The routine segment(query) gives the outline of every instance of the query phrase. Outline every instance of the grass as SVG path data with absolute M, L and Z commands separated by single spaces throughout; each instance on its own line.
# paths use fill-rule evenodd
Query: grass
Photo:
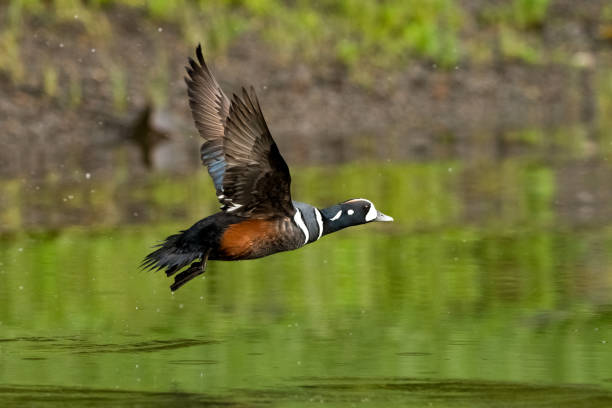
M 551 2 L 551 0 L 514 0 L 512 4 L 512 17 L 515 23 L 522 27 L 528 28 L 531 27 L 538 27 L 542 25 L 546 18 L 547 12 Z
M 69 105 L 73 107 L 79 106 L 82 100 L 82 86 L 81 81 L 79 77 L 72 72 L 69 76 L 68 101 Z
M 541 52 L 516 30 L 502 25 L 499 31 L 501 52 L 503 57 L 507 59 L 523 61 L 532 64 L 539 63 L 542 59 Z
M 16 30 L 10 28 L 4 31 L 0 31 L 0 73 L 4 72 L 15 82 L 19 83 L 24 79 L 24 67 L 21 60 L 18 34 Z
M 208 55 L 223 54 L 240 35 L 259 38 L 269 45 L 274 58 L 280 61 L 304 60 L 312 65 L 330 64 L 342 67 L 349 78 L 363 84 L 371 83 L 382 72 L 401 70 L 417 59 L 443 69 L 451 69 L 462 63 L 490 63 L 497 58 L 535 64 L 568 60 L 562 50 L 548 50 L 538 34 L 548 19 L 551 0 L 508 0 L 478 7 L 476 13 L 484 33 L 489 26 L 497 29 L 487 31 L 499 45 L 500 54 L 491 53 L 491 40 L 479 35 L 466 35 L 467 8 L 457 0 L 321 0 L 315 4 L 304 0 L 176 0 L 9 0 L 5 12 L 0 15 L 0 48 L 0 71 L 18 83 L 28 74 L 21 59 L 23 21 L 26 16 L 35 16 L 46 24 L 79 24 L 100 50 L 108 55 L 103 67 L 111 76 L 115 106 L 119 111 L 125 109 L 125 89 L 128 85 L 126 75 L 116 68 L 117 57 L 110 52 L 110 44 L 121 39 L 114 37 L 109 11 L 118 7 L 132 8 L 146 17 L 141 23 L 154 30 L 169 26 L 180 33 L 184 42 L 190 44 L 205 43 Z M 163 103 L 166 92 L 161 84 L 167 78 L 167 63 L 150 68 L 147 75 L 153 85 L 147 97 Z M 47 93 L 52 79 L 50 69 L 39 73 L 38 81 Z M 612 8 L 605 6 L 602 11 L 602 22 L 610 18 Z M 78 87 L 72 84 L 70 100 L 78 101 Z M 56 65 L 55 70 L 62 73 L 61 67 Z M 555 59 L 561 51 L 564 57 Z
M 127 75 L 125 71 L 121 68 L 117 66 L 113 66 L 110 71 L 110 79 L 112 92 L 113 106 L 117 112 L 122 112 L 126 109 L 127 105 L 127 92 L 128 94 L 127 85 Z
M 281 0 L 178 0 L 173 2 L 162 0 L 49 0 L 11 0 L 9 4 L 9 19 L 17 25 L 23 15 L 35 14 L 54 21 L 80 21 L 89 33 L 101 39 L 109 40 L 112 35 L 112 28 L 104 11 L 115 6 L 136 8 L 147 14 L 152 23 L 174 23 L 188 43 L 206 42 L 209 52 L 222 54 L 237 36 L 245 32 L 256 34 L 272 45 L 281 59 L 300 58 L 312 61 L 334 60 L 346 66 L 350 72 L 373 68 L 386 69 L 403 65 L 413 59 L 426 59 L 439 66 L 451 68 L 464 58 L 469 39 L 462 39 L 459 34 L 464 22 L 464 10 L 457 0 L 418 0 L 413 1 L 395 0 L 322 0 L 315 6 L 304 0 L 289 2 Z M 483 15 L 487 23 L 502 23 L 520 31 L 538 26 L 546 19 L 550 0 L 514 0 L 504 4 L 486 9 Z M 509 51 L 524 58 L 528 62 L 534 59 L 530 52 L 520 51 Z
M 50 97 L 54 97 L 57 95 L 58 87 L 58 72 L 53 66 L 46 64 L 43 70 L 43 89 L 45 94 Z
M 546 20 L 551 0 L 513 0 L 487 7 L 479 14 L 484 23 L 489 24 L 502 24 L 525 30 L 540 28 Z

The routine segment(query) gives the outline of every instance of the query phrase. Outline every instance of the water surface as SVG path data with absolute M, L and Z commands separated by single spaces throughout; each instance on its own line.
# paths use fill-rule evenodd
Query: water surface
M 194 213 L 206 214 L 211 204 L 205 196 L 191 200 L 158 200 L 155 192 L 140 199 L 138 218 L 132 212 L 117 227 L 99 226 L 4 235 L 0 249 L 0 398 L 5 406 L 61 406 L 67 403 L 92 406 L 319 406 L 323 403 L 334 406 L 541 407 L 612 406 L 612 231 L 609 206 L 603 199 L 612 168 L 605 163 L 588 167 L 571 183 L 566 176 L 582 163 L 546 164 L 513 160 L 485 166 L 467 166 L 452 162 L 404 165 L 381 165 L 305 170 L 294 178 L 294 198 L 315 203 L 332 203 L 359 193 L 396 219 L 395 223 L 363 226 L 339 232 L 303 249 L 258 260 L 232 263 L 210 262 L 207 273 L 171 295 L 165 275 L 138 271 L 137 265 L 153 243 L 195 221 Z M 193 191 L 194 180 L 173 181 L 158 188 Z M 180 209 L 180 221 L 154 217 L 170 208 Z M 324 184 L 333 179 L 338 187 L 330 191 Z M 127 222 L 130 217 L 149 220 Z

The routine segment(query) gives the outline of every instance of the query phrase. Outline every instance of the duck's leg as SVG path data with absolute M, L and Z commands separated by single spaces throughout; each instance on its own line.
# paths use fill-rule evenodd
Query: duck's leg
M 175 291 L 192 279 L 204 273 L 205 271 L 207 260 L 210 253 L 210 249 L 202 256 L 201 261 L 192 263 L 189 268 L 175 276 L 174 283 L 170 287 L 171 291 Z

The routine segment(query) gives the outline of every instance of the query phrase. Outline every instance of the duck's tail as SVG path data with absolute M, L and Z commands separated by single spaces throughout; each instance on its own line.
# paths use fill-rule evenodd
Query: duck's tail
M 197 259 L 201 259 L 204 254 L 201 248 L 196 247 L 185 238 L 185 231 L 167 237 L 165 241 L 157 246 L 159 248 L 146 256 L 142 262 L 141 267 L 146 270 L 158 271 L 164 269 L 167 276 L 171 276 L 181 269 Z

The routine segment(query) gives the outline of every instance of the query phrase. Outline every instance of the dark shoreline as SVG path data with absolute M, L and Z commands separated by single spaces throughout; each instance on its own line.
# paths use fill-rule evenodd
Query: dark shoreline
M 480 64 L 470 61 L 460 62 L 455 68 L 443 69 L 430 62 L 416 60 L 406 68 L 372 74 L 373 81 L 366 85 L 355 83 L 340 63 L 329 61 L 316 64 L 277 58 L 272 47 L 249 34 L 236 39 L 223 56 L 207 56 L 216 75 L 228 93 L 244 85 L 255 85 L 270 127 L 287 159 L 296 164 L 340 163 L 362 158 L 395 161 L 478 156 L 501 157 L 530 148 L 529 141 L 515 140 L 514 134 L 533 130 L 554 133 L 563 128 L 579 126 L 586 142 L 596 154 L 611 125 L 606 110 L 612 103 L 612 47 L 584 31 L 567 49 L 568 61 L 531 64 L 506 58 Z M 138 173 L 148 171 L 140 156 L 141 141 L 133 142 L 137 118 L 148 105 L 153 107 L 151 127 L 169 136 L 169 140 L 152 149 L 153 169 L 183 173 L 199 166 L 197 155 L 198 138 L 192 124 L 186 98 L 183 67 L 195 44 L 186 44 L 175 28 L 167 24 L 160 33 L 148 18 L 120 7 L 108 10 L 113 30 L 121 42 L 101 43 L 76 24 L 46 25 L 35 18 L 25 19 L 26 33 L 22 39 L 22 59 L 29 61 L 23 81 L 16 83 L 0 73 L 0 132 L 0 177 L 45 178 L 48 174 L 67 175 L 76 170 L 112 176 L 117 166 Z M 558 26 L 569 22 L 583 28 L 587 17 L 564 15 L 567 21 L 550 19 Z M 549 34 L 555 27 L 542 31 L 543 40 L 560 41 Z M 121 66 L 121 75 L 101 68 L 102 66 Z M 45 81 L 45 68 L 60 67 Z M 56 78 L 55 89 L 49 78 Z

